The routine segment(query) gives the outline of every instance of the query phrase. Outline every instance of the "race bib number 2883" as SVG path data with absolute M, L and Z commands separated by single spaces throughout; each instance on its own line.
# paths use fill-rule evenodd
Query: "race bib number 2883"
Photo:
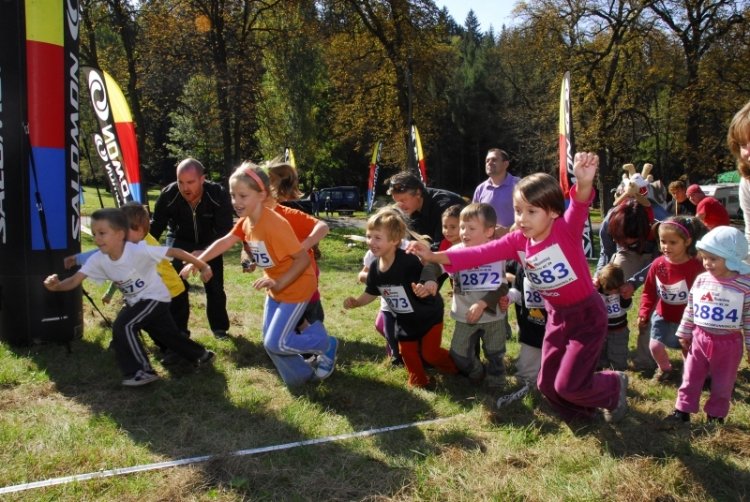
M 559 288 L 575 281 L 577 277 L 565 255 L 563 254 L 560 245 L 556 244 L 532 256 L 527 258 L 525 270 L 526 276 L 537 291 L 547 291 Z

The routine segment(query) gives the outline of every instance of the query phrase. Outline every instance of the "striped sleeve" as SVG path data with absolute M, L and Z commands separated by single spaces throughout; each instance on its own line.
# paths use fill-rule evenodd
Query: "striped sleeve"
M 745 345 L 748 351 L 750 351 L 750 275 L 741 275 L 735 280 L 742 288 L 744 294 L 743 311 L 743 330 Z
M 676 337 L 691 340 L 693 335 L 693 330 L 695 326 L 694 321 L 693 294 L 693 288 L 691 288 L 688 297 L 687 304 L 684 309 L 682 319 L 677 330 Z M 745 296 L 745 305 L 747 305 L 748 296 Z

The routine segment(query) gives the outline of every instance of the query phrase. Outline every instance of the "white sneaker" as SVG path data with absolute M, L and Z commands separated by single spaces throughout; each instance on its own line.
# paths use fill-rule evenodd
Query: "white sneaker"
M 628 382 L 628 376 L 623 372 L 619 371 L 617 372 L 620 382 L 620 386 L 618 399 L 618 403 L 614 409 L 610 410 L 604 410 L 604 417 L 606 422 L 611 423 L 615 423 L 621 421 L 624 417 L 628 410 L 627 394 Z
M 318 356 L 318 364 L 316 369 L 315 367 L 315 375 L 318 380 L 323 380 L 330 376 L 334 371 L 337 354 L 338 345 L 338 341 L 335 337 L 330 337 L 329 346 L 325 353 Z
M 159 379 L 159 376 L 154 372 L 146 371 L 142 370 L 138 370 L 134 375 L 129 378 L 124 379 L 122 382 L 123 386 L 133 387 L 142 386 L 150 383 Z

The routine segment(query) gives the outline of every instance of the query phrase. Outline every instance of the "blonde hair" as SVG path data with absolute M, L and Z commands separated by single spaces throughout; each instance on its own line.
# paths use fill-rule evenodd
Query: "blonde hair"
M 495 227 L 497 223 L 497 219 L 496 212 L 491 205 L 484 203 L 472 203 L 463 208 L 460 213 L 460 221 L 468 221 L 473 219 L 482 220 L 485 229 Z
M 729 126 L 727 136 L 727 143 L 730 150 L 733 155 L 737 160 L 737 166 L 738 170 L 743 177 L 750 177 L 750 165 L 746 160 L 741 158 L 740 153 L 740 148 L 745 144 L 750 143 L 750 100 L 735 114 Z
M 393 205 L 384 207 L 379 210 L 367 220 L 366 228 L 368 231 L 373 230 L 383 231 L 390 241 L 400 241 L 409 235 L 416 240 L 425 244 L 429 245 L 430 237 L 419 235 L 408 228 L 406 215 L 397 206 Z
M 239 181 L 245 184 L 250 188 L 259 192 L 269 192 L 270 181 L 268 175 L 259 166 L 254 163 L 249 161 L 245 161 L 233 172 L 229 179 L 230 185 Z

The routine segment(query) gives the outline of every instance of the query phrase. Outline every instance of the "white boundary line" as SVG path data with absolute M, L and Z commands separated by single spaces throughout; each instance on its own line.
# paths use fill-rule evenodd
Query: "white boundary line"
M 117 476 L 163 469 L 206 462 L 211 460 L 229 457 L 237 457 L 284 450 L 311 445 L 321 444 L 355 438 L 364 437 L 416 427 L 439 423 L 454 419 L 460 414 L 455 416 L 433 419 L 362 431 L 288 443 L 235 451 L 226 454 L 198 456 L 170 461 L 139 465 L 55 478 L 39 481 L 8 486 L 0 488 L 0 494 L 16 493 L 33 489 L 61 485 L 76 482 L 107 478 Z

